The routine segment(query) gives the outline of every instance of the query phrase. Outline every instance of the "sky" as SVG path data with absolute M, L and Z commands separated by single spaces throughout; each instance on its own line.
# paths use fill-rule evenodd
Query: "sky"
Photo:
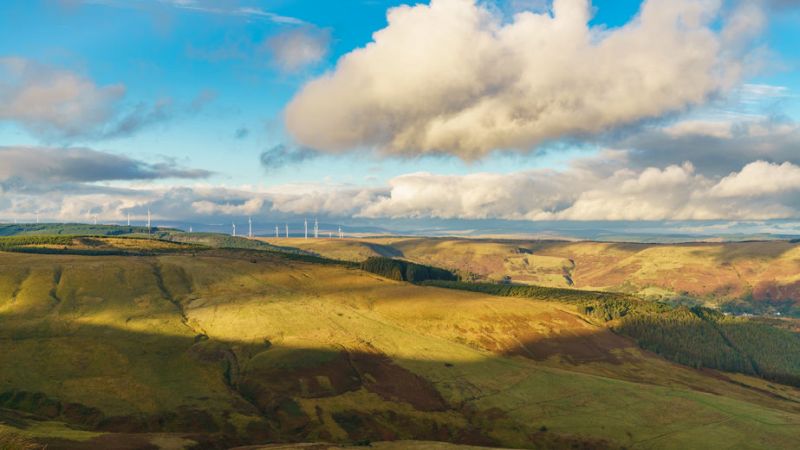
M 0 221 L 126 221 L 141 221 L 149 208 L 158 222 L 175 225 L 225 226 L 252 217 L 265 234 L 277 224 L 318 216 L 324 223 L 409 230 L 416 228 L 497 232 L 554 229 L 575 221 L 600 228 L 642 228 L 636 224 L 681 224 L 668 229 L 730 230 L 733 223 L 751 230 L 800 231 L 800 0 L 432 0 L 428 2 L 385 0 L 41 0 L 9 0 L 0 3 Z

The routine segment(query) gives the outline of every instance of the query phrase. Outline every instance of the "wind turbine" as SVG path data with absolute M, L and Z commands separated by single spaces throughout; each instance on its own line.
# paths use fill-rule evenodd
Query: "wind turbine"
M 150 208 L 148 208 L 147 213 L 147 222 L 148 236 L 152 235 L 151 234 L 151 212 Z
M 285 224 L 285 237 L 288 238 L 289 238 L 289 229 L 288 224 Z
M 130 226 L 130 214 L 128 211 L 127 216 L 127 226 Z
M 236 237 L 236 224 L 234 223 L 232 223 L 232 236 L 235 237 Z
M 251 240 L 253 238 L 252 223 L 252 217 L 248 218 L 248 225 L 249 227 L 248 236 Z
M 318 238 L 319 233 L 319 229 L 318 222 L 317 218 L 315 218 L 314 231 L 314 237 L 315 239 Z
M 304 231 L 305 229 L 304 235 L 304 237 L 307 241 L 308 237 L 308 222 L 306 217 L 304 220 Z
M 278 238 L 279 238 L 279 228 L 277 224 L 275 227 L 275 237 Z
M 342 228 L 340 225 L 338 228 L 339 236 L 339 238 L 342 239 L 344 237 L 343 233 Z

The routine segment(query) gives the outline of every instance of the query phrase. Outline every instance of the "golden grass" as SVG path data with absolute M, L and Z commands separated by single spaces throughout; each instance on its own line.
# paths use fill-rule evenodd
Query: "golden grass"
M 337 259 L 362 260 L 369 256 L 376 256 L 375 248 L 381 248 L 411 261 L 455 270 L 465 276 L 475 274 L 484 279 L 497 281 L 508 275 L 514 282 L 552 287 L 568 287 L 570 278 L 577 289 L 620 291 L 639 294 L 653 299 L 672 299 L 687 295 L 698 298 L 712 306 L 733 300 L 752 297 L 757 301 L 793 299 L 800 306 L 800 244 L 780 241 L 726 243 L 650 244 L 551 241 L 518 241 L 478 239 L 429 238 L 361 238 L 338 240 L 286 240 L 283 245 L 292 246 Z

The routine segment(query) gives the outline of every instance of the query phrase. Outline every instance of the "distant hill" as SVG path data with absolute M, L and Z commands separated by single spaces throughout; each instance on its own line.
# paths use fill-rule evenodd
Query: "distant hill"
M 69 238 L 86 237 L 127 237 L 149 239 L 156 241 L 169 241 L 215 248 L 228 248 L 277 251 L 291 253 L 305 253 L 294 248 L 276 246 L 256 240 L 216 233 L 188 233 L 180 230 L 168 228 L 154 228 L 112 225 L 70 224 L 0 224 L 0 237 L 32 237 L 47 238 L 56 243 L 68 242 L 70 247 L 74 249 L 81 247 L 80 243 Z M 28 247 L 48 247 L 46 241 L 41 241 L 40 245 L 29 244 Z M 5 244 L 0 239 L 0 246 L 8 246 L 11 241 L 6 240 Z M 67 239 L 58 240 L 59 236 Z M 145 245 L 141 241 L 139 245 Z
M 147 227 L 109 225 L 96 225 L 88 224 L 68 223 L 66 224 L 0 224 L 0 236 L 41 235 L 68 235 L 81 236 L 90 235 L 94 236 L 105 235 L 114 236 L 118 235 L 139 234 L 148 234 Z M 150 231 L 154 232 L 159 229 L 154 228 Z
M 354 260 L 389 254 L 414 262 L 456 270 L 463 278 L 488 281 L 500 281 L 507 277 L 514 283 L 593 290 L 603 290 L 636 294 L 649 299 L 689 305 L 705 305 L 733 313 L 780 314 L 800 317 L 800 243 L 796 241 L 765 241 L 662 244 L 513 240 L 499 239 L 413 238 L 292 240 L 287 244 L 325 256 Z

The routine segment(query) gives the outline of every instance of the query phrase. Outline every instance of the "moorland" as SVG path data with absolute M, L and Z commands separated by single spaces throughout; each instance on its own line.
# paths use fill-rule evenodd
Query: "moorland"
M 94 448 L 321 448 L 369 445 L 379 448 L 796 448 L 800 442 L 800 336 L 791 318 L 774 316 L 781 306 L 752 292 L 691 290 L 678 283 L 656 294 L 649 282 L 669 269 L 704 288 L 705 273 L 729 267 L 751 275 L 770 265 L 775 280 L 786 284 L 797 267 L 793 243 L 677 245 L 671 266 L 664 261 L 667 247 L 624 244 L 428 239 L 256 240 L 178 231 L 53 225 L 0 230 L 0 288 L 0 443 L 8 448 L 85 449 Z M 766 314 L 735 315 L 723 307 L 731 301 L 767 303 Z M 636 277 L 601 279 L 602 266 L 626 268 Z M 528 258 L 530 280 L 523 276 L 523 258 Z M 686 267 L 696 257 L 697 275 Z

